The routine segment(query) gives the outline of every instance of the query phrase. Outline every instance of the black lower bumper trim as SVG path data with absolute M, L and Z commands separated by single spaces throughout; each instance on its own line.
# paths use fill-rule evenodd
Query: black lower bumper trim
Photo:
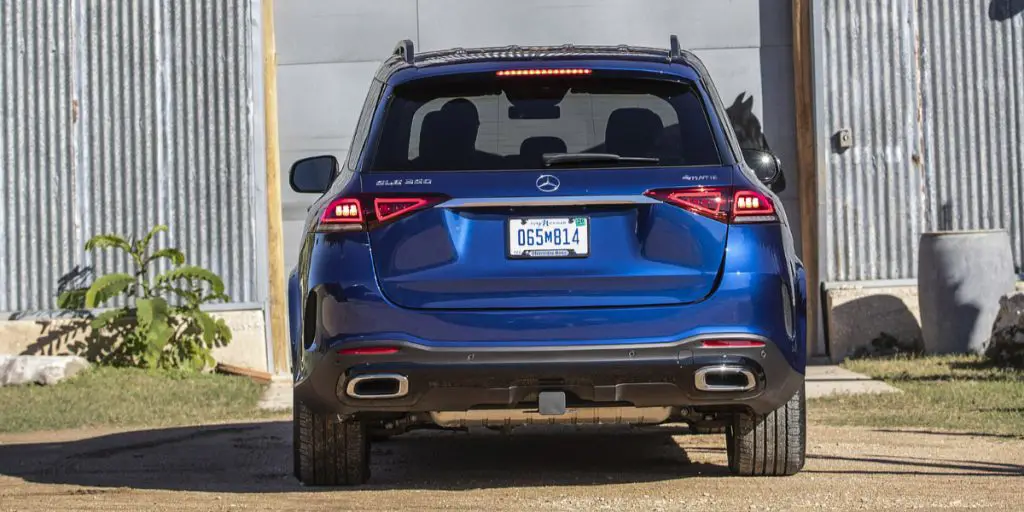
M 397 353 L 382 355 L 341 355 L 331 352 L 323 356 L 310 374 L 296 385 L 296 396 L 310 406 L 345 415 L 367 412 L 404 412 L 461 411 L 477 408 L 520 408 L 535 404 L 540 391 L 564 391 L 572 405 L 630 405 L 638 407 L 676 406 L 697 407 L 742 406 L 764 414 L 785 403 L 803 385 L 804 375 L 792 367 L 774 343 L 764 339 L 765 347 L 731 348 L 699 348 L 699 338 L 671 344 L 622 346 L 552 347 L 523 347 L 509 348 L 483 347 L 437 348 L 402 342 L 378 342 L 344 346 L 390 346 L 399 348 Z M 701 368 L 724 365 L 745 369 L 755 377 L 755 385 L 749 391 L 700 391 L 695 384 L 695 373 Z M 358 399 L 345 393 L 350 379 L 375 374 L 403 375 L 409 383 L 405 396 L 383 399 Z M 714 339 L 729 339 L 720 335 Z M 752 339 L 745 335 L 736 338 Z

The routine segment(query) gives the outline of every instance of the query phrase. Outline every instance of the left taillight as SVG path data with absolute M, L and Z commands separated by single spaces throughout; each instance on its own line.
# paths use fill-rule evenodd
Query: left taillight
M 335 198 L 330 202 L 321 214 L 317 232 L 354 231 L 369 229 L 395 221 L 414 212 L 431 207 L 446 200 L 447 196 L 437 195 L 403 196 L 388 196 L 358 195 Z
M 773 201 L 770 197 L 756 190 L 730 187 L 689 187 L 691 188 L 659 189 L 647 191 L 645 195 L 683 209 L 718 221 L 735 224 L 764 223 L 778 222 L 779 218 Z

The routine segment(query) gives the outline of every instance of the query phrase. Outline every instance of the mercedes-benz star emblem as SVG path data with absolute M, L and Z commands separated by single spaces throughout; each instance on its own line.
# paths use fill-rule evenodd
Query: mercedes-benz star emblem
M 539 190 L 543 192 L 554 192 L 558 190 L 560 186 L 560 182 L 557 177 L 550 175 L 542 175 L 536 180 L 536 185 Z

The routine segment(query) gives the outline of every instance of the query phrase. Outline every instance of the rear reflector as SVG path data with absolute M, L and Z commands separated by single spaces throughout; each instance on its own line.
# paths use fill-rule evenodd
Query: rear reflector
M 355 348 L 351 348 L 339 350 L 337 354 L 344 355 L 388 355 L 397 353 L 400 350 L 396 347 L 357 347 Z
M 555 76 L 578 75 L 588 75 L 592 74 L 592 69 L 576 68 L 559 68 L 555 69 L 526 69 L 504 70 L 496 72 L 497 77 L 532 76 Z
M 709 340 L 701 342 L 700 347 L 703 348 L 760 348 L 765 346 L 765 343 L 761 341 L 749 340 Z

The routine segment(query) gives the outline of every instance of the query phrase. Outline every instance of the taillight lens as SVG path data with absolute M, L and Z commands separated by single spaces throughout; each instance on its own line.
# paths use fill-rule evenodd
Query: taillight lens
M 356 198 L 339 198 L 332 201 L 323 212 L 320 220 L 321 224 L 362 224 L 364 220 L 363 210 L 360 200 Z
M 420 209 L 429 205 L 431 203 L 427 199 L 418 197 L 414 198 L 379 198 L 374 198 L 374 209 L 376 216 L 378 222 L 382 222 L 402 216 L 404 214 Z
M 743 222 L 747 223 L 768 222 L 774 222 L 778 220 L 777 214 L 772 200 L 762 193 L 752 190 L 736 190 L 733 200 L 732 209 L 733 223 Z
M 728 206 L 726 189 L 711 187 L 698 187 L 700 188 L 669 190 L 656 190 L 648 191 L 646 195 L 695 213 L 723 222 L 728 220 Z
M 437 195 L 409 196 L 380 196 L 361 194 L 361 195 L 341 197 L 331 201 L 321 215 L 317 230 L 322 232 L 364 230 L 373 228 L 396 220 L 412 213 L 435 205 L 447 200 L 447 196 Z
M 763 193 L 749 189 L 735 189 L 731 187 L 693 187 L 691 188 L 649 190 L 645 195 L 712 219 L 730 223 L 758 223 L 777 222 L 778 218 L 773 201 Z

